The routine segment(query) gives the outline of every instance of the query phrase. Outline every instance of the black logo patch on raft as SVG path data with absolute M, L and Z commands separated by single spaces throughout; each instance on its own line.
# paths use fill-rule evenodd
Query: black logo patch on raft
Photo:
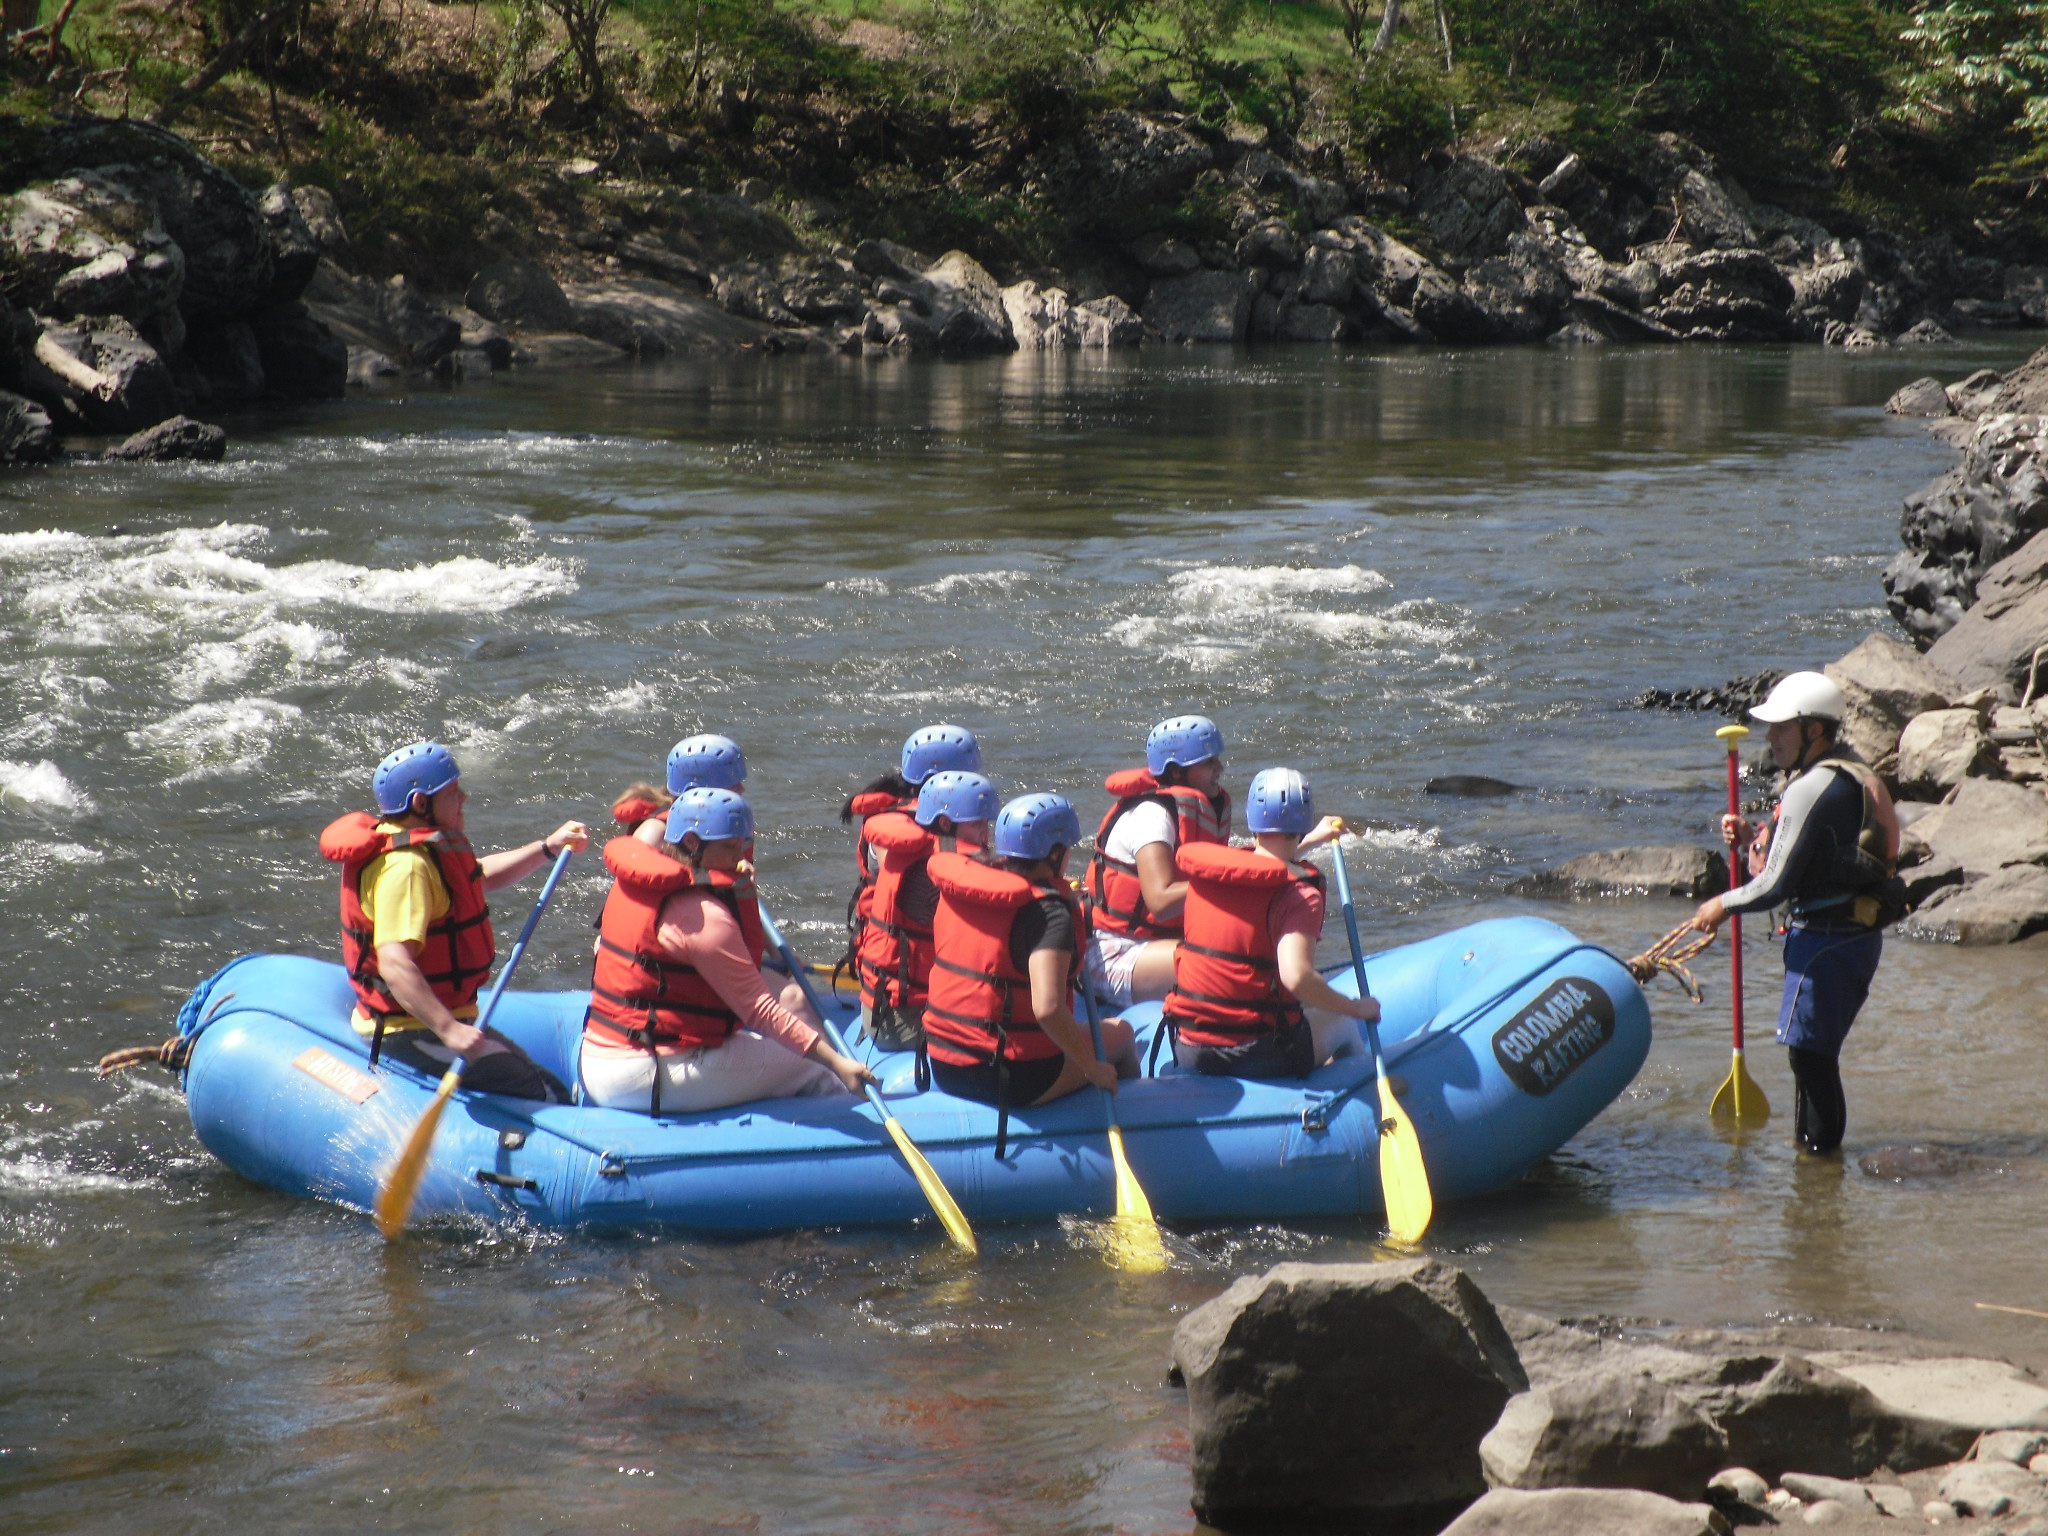
M 1492 1048 L 1501 1067 L 1518 1087 L 1533 1097 L 1545 1097 L 1615 1036 L 1616 1018 L 1612 999 L 1599 985 L 1587 979 L 1570 977 L 1555 982 L 1493 1036 Z

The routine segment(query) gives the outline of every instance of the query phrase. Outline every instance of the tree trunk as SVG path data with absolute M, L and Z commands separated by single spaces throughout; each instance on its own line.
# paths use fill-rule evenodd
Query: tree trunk
M 1400 18 L 1403 0 L 1387 0 L 1380 26 L 1369 51 L 1369 56 L 1377 56 L 1392 44 Z

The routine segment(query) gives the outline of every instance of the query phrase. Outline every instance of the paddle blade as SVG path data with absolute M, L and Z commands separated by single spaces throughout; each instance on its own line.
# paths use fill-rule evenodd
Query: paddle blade
M 1710 1115 L 1717 1122 L 1729 1127 L 1756 1127 L 1768 1121 L 1771 1111 L 1764 1093 L 1747 1072 L 1742 1052 L 1738 1049 L 1734 1054 L 1730 1074 L 1718 1090 L 1710 1106 Z
M 1110 1244 L 1110 1259 L 1117 1267 L 1137 1273 L 1158 1273 L 1167 1266 L 1167 1254 L 1152 1208 L 1127 1159 L 1119 1126 L 1111 1125 L 1108 1134 L 1115 1174 L 1117 1206 Z
M 955 1244 L 970 1256 L 978 1253 L 978 1245 L 966 1216 L 922 1153 L 893 1116 L 886 1116 L 884 1123 L 899 1152 L 919 1183 L 927 1199 Z
M 1378 1083 L 1381 1114 L 1379 1155 L 1384 1203 L 1390 1231 L 1399 1242 L 1418 1244 L 1433 1218 L 1433 1198 L 1417 1132 L 1382 1071 Z
M 395 1240 L 405 1228 L 422 1182 L 438 1125 L 446 1106 L 460 1080 L 460 1063 L 444 1074 L 437 1091 L 414 1128 L 376 1200 L 373 1215 L 379 1231 L 387 1241 Z

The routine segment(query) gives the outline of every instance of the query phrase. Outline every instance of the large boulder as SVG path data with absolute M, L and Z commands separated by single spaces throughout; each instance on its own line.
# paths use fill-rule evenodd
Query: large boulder
M 47 462 L 56 455 L 57 448 L 54 428 L 48 411 L 38 402 L 7 391 L 0 391 L 0 465 L 26 464 Z
M 471 282 L 464 298 L 468 309 L 507 326 L 547 331 L 562 331 L 574 328 L 575 316 L 566 293 L 549 272 L 537 262 L 518 258 L 503 258 L 484 267 Z
M 1113 294 L 1076 305 L 1068 314 L 1075 345 L 1085 349 L 1104 349 L 1136 347 L 1143 341 L 1144 321 L 1125 301 Z
M 595 283 L 571 284 L 564 297 L 571 307 L 571 325 L 576 332 L 641 357 L 679 356 L 705 352 L 728 352 L 750 347 L 775 345 L 779 338 L 775 327 L 727 310 L 699 293 L 650 278 L 618 277 Z M 531 343 L 531 334 L 520 337 L 522 347 Z
M 1943 942 L 1971 945 L 2011 943 L 2048 929 L 2048 869 L 2032 863 L 2003 868 L 1980 879 L 1939 889 L 1904 921 L 1903 930 L 1912 936 Z
M 1929 854 L 1944 856 L 1959 864 L 1969 876 L 1984 875 L 2011 865 L 2048 864 L 2048 802 L 2039 789 L 1990 778 L 1967 778 L 1957 787 L 1953 799 L 1914 822 L 1902 835 L 1901 862 L 1914 861 Z
M 344 394 L 349 373 L 348 345 L 310 314 L 305 304 L 295 301 L 263 312 L 251 324 L 267 389 L 272 395 L 293 399 L 339 398 Z
M 1841 659 L 1824 667 L 1825 675 L 1842 690 L 1847 708 L 1843 728 L 1843 741 L 1881 773 L 1891 773 L 1901 734 L 1909 721 L 1926 711 L 1943 709 L 1962 692 L 1956 681 L 1911 647 L 1888 636 L 1873 632 Z
M 1977 584 L 1977 601 L 1929 650 L 1927 660 L 1954 674 L 1965 686 L 2024 689 L 2036 669 L 2035 656 L 2048 641 L 2048 532 L 2042 532 L 1984 572 Z M 2042 681 L 2036 676 L 2037 693 Z
M 266 305 L 272 307 L 298 300 L 311 281 L 323 253 L 322 243 L 311 229 L 290 186 L 282 181 L 271 186 L 258 201 L 258 209 L 270 232 L 273 255 L 272 277 Z
M 1653 1493 L 1634 1490 L 1574 1488 L 1535 1492 L 1501 1489 L 1488 1493 L 1442 1531 L 1441 1536 L 1726 1536 L 1730 1523 L 1707 1503 L 1680 1503 Z
M 1696 900 L 1728 890 L 1726 855 L 1690 844 L 1625 848 L 1585 854 L 1515 882 L 1510 888 L 1515 894 L 1575 898 L 1654 895 Z
M 130 322 L 114 315 L 49 326 L 36 338 L 30 374 L 48 393 L 43 402 L 69 411 L 88 428 L 101 431 L 133 432 L 170 416 L 176 412 L 177 392 L 170 368 Z
M 185 281 L 185 254 L 165 229 L 154 196 L 125 182 L 89 170 L 21 189 L 0 200 L 0 279 L 15 305 L 57 318 L 122 314 L 137 320 L 177 306 Z
M 1997 414 L 2048 415 L 2048 346 L 2033 353 L 2022 365 L 2003 377 L 1988 409 Z M 2036 289 L 2037 293 L 2048 295 L 2048 284 Z M 2034 323 L 2048 323 L 2048 312 Z M 2042 279 L 2038 275 L 2034 280 L 2038 285 Z
M 1660 301 L 1651 311 L 1654 318 L 1691 339 L 1725 341 L 1785 340 L 1794 334 L 1789 312 L 1794 296 L 1790 281 L 1765 254 L 1754 250 L 1710 250 L 1680 257 L 1667 264 L 1660 262 Z
M 1528 221 L 1501 168 L 1471 155 L 1457 155 L 1439 164 L 1427 165 L 1417 174 L 1412 211 L 1441 249 L 1453 257 L 1472 261 L 1504 252 L 1512 235 L 1527 228 Z
M 1532 341 L 1544 338 L 1556 329 L 1570 302 L 1573 289 L 1563 270 L 1529 237 L 1518 233 L 1509 238 L 1507 253 L 1482 260 L 1465 273 L 1464 290 L 1487 315 L 1502 340 Z
M 1939 1355 L 1903 1359 L 1887 1358 L 1856 1350 L 1824 1350 L 1812 1354 L 1815 1364 L 1841 1374 L 1871 1394 L 1883 1413 L 1920 1426 L 1929 1443 L 1954 1448 L 1950 1457 L 1960 1457 L 1979 1436 L 1999 1431 L 2048 1429 L 2048 1386 L 2028 1371 L 2003 1361 Z
M 1759 244 L 1757 234 L 1739 205 L 1721 183 L 1690 166 L 1681 173 L 1674 195 L 1679 210 L 1678 231 L 1701 249 L 1753 248 Z
M 1934 377 L 1924 377 L 1899 388 L 1888 400 L 1884 408 L 1886 413 L 1912 418 L 1942 418 L 1954 414 L 1945 387 Z
M 1023 351 L 1061 351 L 1077 344 L 1070 321 L 1071 307 L 1068 292 L 1057 287 L 1043 288 L 1036 282 L 1027 280 L 1004 288 L 1001 292 L 1006 314 L 1019 349 Z
M 1285 1264 L 1236 1284 L 1183 1319 L 1174 1337 L 1174 1359 L 1188 1390 L 1195 1513 L 1205 1522 L 1232 1530 L 1291 1530 L 1314 1524 L 1346 1523 L 1384 1531 L 1432 1530 L 1486 1490 L 1478 1446 L 1511 1397 L 1528 1385 L 1512 1344 L 1487 1298 L 1460 1270 L 1426 1259 L 1359 1265 Z
M 1905 499 L 1900 528 L 1904 549 L 1887 565 L 1882 580 L 1893 615 L 1924 648 L 1945 635 L 1979 599 L 1979 584 L 1988 571 L 2048 527 L 2048 416 L 1992 416 L 1978 422 L 1959 465 Z
M 1014 351 L 1017 347 L 999 283 L 965 251 L 948 251 L 923 271 L 922 278 L 932 291 L 932 321 L 939 353 L 948 356 L 967 356 Z
M 321 254 L 337 261 L 344 261 L 350 253 L 350 241 L 336 201 L 326 189 L 315 186 L 302 186 L 291 189 L 291 197 L 306 228 L 318 247 Z
M 1251 287 L 1241 274 L 1205 269 L 1185 276 L 1156 280 L 1149 290 L 1143 312 L 1146 324 L 1168 341 L 1231 343 L 1246 340 L 1252 302 Z
M 379 295 L 378 316 L 395 346 L 394 356 L 402 363 L 417 369 L 431 369 L 461 344 L 461 324 L 431 301 L 401 275 L 393 277 Z
M 184 461 L 217 462 L 223 458 L 227 442 L 226 432 L 219 427 L 180 414 L 130 437 L 104 455 L 108 460 L 163 462 Z
M 1119 108 L 1098 114 L 1072 139 L 1058 146 L 1047 159 L 1046 181 L 1061 202 L 1100 210 L 1113 218 L 1176 202 L 1192 187 L 1197 177 L 1214 163 L 1214 154 L 1206 143 L 1180 126 Z
M 1728 1460 L 1728 1433 L 1683 1393 L 1647 1374 L 1619 1370 L 1578 1374 L 1514 1397 L 1479 1447 L 1487 1478 L 1494 1487 L 1524 1489 L 1579 1487 L 1636 1488 L 1680 1498 L 1695 1496 Z
M 1910 721 L 1899 738 L 1896 777 L 1901 795 L 1915 800 L 1939 800 L 1969 776 L 1998 772 L 1999 757 L 1978 710 L 1965 708 L 1936 709 L 1919 715 Z

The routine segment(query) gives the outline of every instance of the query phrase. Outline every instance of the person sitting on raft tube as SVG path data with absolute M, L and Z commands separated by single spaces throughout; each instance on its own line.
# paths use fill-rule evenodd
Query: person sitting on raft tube
M 1186 715 L 1161 722 L 1147 735 L 1145 768 L 1119 771 L 1104 782 L 1116 801 L 1101 823 L 1083 887 L 1092 929 L 1086 973 L 1091 992 L 1113 1008 L 1163 998 L 1174 980 L 1173 957 L 1188 887 L 1175 865 L 1176 849 L 1199 844 L 1229 844 L 1232 800 L 1223 788 L 1224 740 L 1215 722 L 1202 715 Z M 1333 816 L 1302 840 L 1304 850 L 1336 837 L 1342 824 Z
M 653 849 L 662 848 L 666 829 L 665 814 L 675 797 L 692 788 L 722 788 L 743 795 L 747 769 L 742 749 L 730 737 L 706 733 L 682 739 L 670 750 L 666 766 L 667 796 L 651 792 L 635 798 L 635 791 L 649 791 L 649 786 L 633 785 L 614 807 L 614 819 L 626 824 L 620 810 L 642 813 L 627 830 Z
M 654 1114 L 700 1112 L 760 1098 L 856 1092 L 874 1076 L 832 1048 L 794 984 L 778 999 L 764 983 L 761 962 L 766 946 L 752 870 L 744 857 L 755 829 L 746 799 L 727 789 L 695 788 L 680 794 L 667 814 L 662 848 L 652 850 L 633 836 L 614 838 L 605 847 L 605 863 L 615 879 L 605 905 L 580 1058 L 586 1102 Z
M 981 774 L 946 770 L 930 774 L 921 787 L 911 817 L 892 811 L 870 818 L 865 833 L 875 852 L 877 873 L 857 961 L 862 984 L 862 1027 L 885 1050 L 916 1050 L 924 1044 L 923 1018 L 933 960 L 933 927 L 939 897 L 927 867 L 933 853 L 984 850 L 1000 804 L 996 786 Z
M 1888 792 L 1871 768 L 1838 741 L 1847 702 L 1838 686 L 1822 673 L 1796 672 L 1786 676 L 1750 714 L 1765 723 L 1772 762 L 1788 776 L 1772 825 L 1757 829 L 1737 815 L 1722 816 L 1723 841 L 1750 848 L 1750 882 L 1700 905 L 1691 926 L 1712 934 L 1730 914 L 1760 912 L 1788 902 L 1792 915 L 1784 946 L 1785 981 L 1776 1039 L 1785 1045 L 1796 1086 L 1795 1136 L 1806 1152 L 1823 1155 L 1839 1148 L 1846 1129 L 1846 1104 L 1839 1069 L 1839 1054 L 1871 985 L 1883 951 L 1882 926 L 1897 917 L 1905 895 L 1895 880 L 1900 825 Z
M 1174 1040 L 1175 1059 L 1185 1070 L 1250 1078 L 1303 1077 L 1334 1056 L 1350 1055 L 1361 1049 L 1356 1020 L 1378 1021 L 1376 1000 L 1347 997 L 1331 987 L 1314 966 L 1325 913 L 1323 874 L 1298 858 L 1310 834 L 1329 825 L 1316 819 L 1309 782 L 1293 769 L 1262 770 L 1251 783 L 1246 809 L 1256 846 L 1247 849 L 1209 843 L 1185 845 L 1176 853 L 1177 866 L 1187 883 L 1184 938 L 1174 953 L 1175 982 L 1163 1002 L 1162 1017 Z
M 1118 1077 L 1136 1077 L 1139 1065 L 1132 1029 L 1118 1018 L 1102 1025 L 1104 1060 L 1097 1057 L 1089 1028 L 1070 1011 L 1085 933 L 1084 919 L 1064 874 L 1067 852 L 1080 838 L 1079 818 L 1065 797 L 1040 792 L 1011 800 L 996 818 L 992 853 L 935 852 L 929 858 L 928 871 L 939 892 L 925 1026 L 931 1074 L 942 1091 L 998 1108 L 997 1157 L 1003 1156 L 1009 1108 L 1048 1103 L 1090 1084 L 1113 1091 Z
M 453 754 L 436 742 L 419 742 L 392 752 L 376 768 L 371 785 L 379 815 L 352 812 L 331 823 L 320 836 L 321 854 L 341 866 L 342 954 L 357 1001 L 351 1023 L 369 1041 L 372 1065 L 385 1054 L 438 1077 L 457 1056 L 465 1060 L 464 1087 L 483 1092 L 555 1102 L 566 1100 L 568 1091 L 498 1030 L 478 1030 L 476 998 L 496 958 L 486 894 L 515 883 L 568 848 L 583 849 L 591 836 L 583 822 L 570 820 L 539 841 L 478 859 L 465 836 L 465 793 Z
M 850 944 L 838 965 L 851 968 L 859 985 L 864 1013 L 871 1008 L 874 994 L 873 980 L 862 968 L 860 958 L 867 943 L 878 862 L 868 831 L 879 817 L 895 816 L 897 829 L 914 833 L 913 811 L 922 785 L 935 773 L 947 771 L 980 774 L 984 768 L 978 742 L 971 730 L 941 723 L 916 730 L 903 742 L 899 769 L 881 775 L 846 801 L 840 814 L 841 825 L 858 825 L 855 848 L 858 882 L 846 909 Z M 904 1049 L 899 1043 L 885 1048 Z

